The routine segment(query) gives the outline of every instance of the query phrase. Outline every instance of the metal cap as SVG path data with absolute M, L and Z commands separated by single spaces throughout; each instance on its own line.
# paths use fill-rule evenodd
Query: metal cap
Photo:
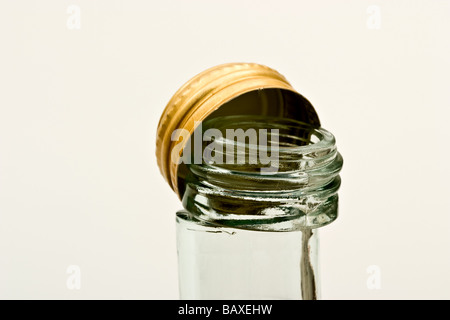
M 184 163 L 178 164 L 172 160 L 172 150 L 179 142 L 184 147 L 187 141 L 179 141 L 179 136 L 172 140 L 172 133 L 177 129 L 186 129 L 192 134 L 195 129 L 195 124 L 208 118 L 226 115 L 263 115 L 295 119 L 319 127 L 320 123 L 318 116 L 310 102 L 297 92 L 280 73 L 263 65 L 252 63 L 228 63 L 211 68 L 197 75 L 186 83 L 176 92 L 168 103 L 160 119 L 157 130 L 156 153 L 158 165 L 162 174 L 172 188 L 181 199 L 182 195 L 185 167 Z

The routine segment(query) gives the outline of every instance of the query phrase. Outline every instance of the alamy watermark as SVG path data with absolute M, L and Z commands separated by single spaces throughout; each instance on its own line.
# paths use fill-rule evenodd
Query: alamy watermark
M 81 29 L 81 8 L 77 5 L 72 4 L 68 6 L 66 11 L 69 16 L 68 17 L 66 23 L 67 28 L 70 30 L 77 30 Z
M 377 265 L 370 265 L 366 270 L 369 275 L 366 282 L 367 288 L 370 290 L 380 290 L 381 288 L 381 268 Z
M 220 129 L 210 128 L 203 132 L 202 127 L 202 121 L 197 121 L 194 125 L 196 129 L 192 136 L 188 130 L 184 129 L 178 129 L 174 130 L 171 136 L 171 140 L 178 142 L 172 150 L 171 157 L 172 162 L 178 164 L 182 163 L 189 164 L 240 164 L 259 165 L 261 173 L 269 175 L 277 172 L 279 167 L 279 129 L 259 129 L 249 128 L 245 130 L 241 128 L 225 130 L 225 137 Z M 210 143 L 205 146 L 205 141 Z
M 66 285 L 67 289 L 72 290 L 80 290 L 81 288 L 81 270 L 79 266 L 77 265 L 69 265 L 66 270 L 66 273 L 69 274 L 69 275 L 66 281 Z
M 369 15 L 367 19 L 366 25 L 368 29 L 373 30 L 377 30 L 381 29 L 381 10 L 379 6 L 377 5 L 370 5 L 366 10 L 367 14 Z

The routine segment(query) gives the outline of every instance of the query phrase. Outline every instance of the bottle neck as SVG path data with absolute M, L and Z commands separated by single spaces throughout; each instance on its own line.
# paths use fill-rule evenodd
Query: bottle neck
M 254 230 L 277 231 L 288 231 L 322 227 L 334 221 L 338 214 L 338 191 L 340 184 L 339 173 L 344 162 L 337 150 L 334 135 L 322 128 L 316 128 L 304 123 L 284 118 L 273 118 L 249 116 L 225 116 L 205 121 L 199 130 L 203 138 L 201 162 L 189 161 L 183 197 L 183 204 L 186 210 L 201 220 L 225 226 Z M 194 159 L 193 152 L 184 154 L 185 159 Z M 191 150 L 200 150 L 193 146 Z

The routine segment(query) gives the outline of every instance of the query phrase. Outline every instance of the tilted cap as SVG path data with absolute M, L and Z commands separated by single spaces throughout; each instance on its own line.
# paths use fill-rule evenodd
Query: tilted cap
M 184 164 L 172 160 L 172 151 L 175 146 L 180 143 L 184 146 L 187 141 L 179 141 L 178 136 L 173 139 L 172 134 L 176 129 L 187 129 L 192 135 L 196 124 L 208 118 L 224 115 L 263 115 L 290 118 L 302 121 L 318 127 L 320 126 L 319 118 L 310 102 L 297 92 L 280 73 L 263 65 L 252 63 L 228 63 L 211 68 L 197 75 L 181 87 L 174 95 L 168 103 L 160 119 L 157 130 L 156 153 L 158 165 L 163 176 L 180 198 L 182 197 Z

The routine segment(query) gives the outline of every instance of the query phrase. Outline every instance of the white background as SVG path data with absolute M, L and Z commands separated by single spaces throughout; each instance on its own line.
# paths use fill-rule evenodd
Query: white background
M 174 213 L 182 206 L 160 174 L 155 161 L 155 133 L 160 114 L 173 93 L 187 80 L 204 69 L 226 62 L 255 62 L 265 64 L 279 71 L 316 107 L 324 127 L 334 133 L 345 161 L 340 194 L 340 218 L 321 232 L 322 293 L 324 299 L 413 299 L 450 298 L 450 243 L 449 156 L 450 2 L 442 0 L 262 1 L 209 1 L 65 0 L 29 1 L 3 0 L 0 4 L 0 298 L 79 299 L 101 298 L 178 299 Z M 372 291 L 367 286 L 367 267 L 377 265 L 381 271 L 381 289 Z M 81 268 L 81 290 L 69 290 L 66 284 L 70 264 Z M 81 28 L 72 30 L 67 27 L 69 5 L 79 5 Z M 376 19 L 368 8 L 375 4 L 380 11 L 380 21 Z

